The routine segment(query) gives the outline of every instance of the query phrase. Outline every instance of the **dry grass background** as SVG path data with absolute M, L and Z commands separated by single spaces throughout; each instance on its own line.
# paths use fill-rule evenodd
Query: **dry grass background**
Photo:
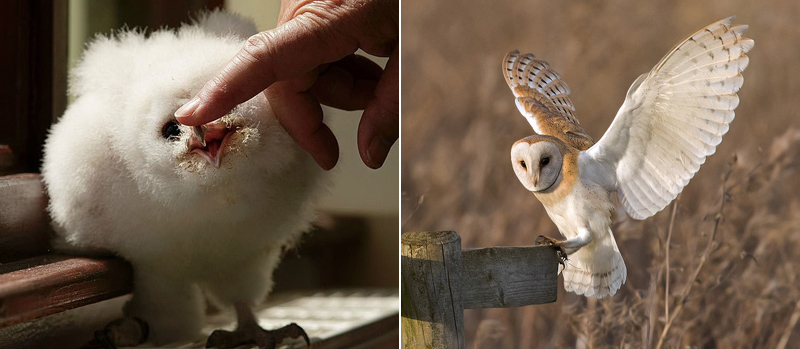
M 403 231 L 454 230 L 461 234 L 463 247 L 530 245 L 537 235 L 560 236 L 538 201 L 519 184 L 510 165 L 509 150 L 513 142 L 533 132 L 518 112 L 501 75 L 500 62 L 507 50 L 518 49 L 548 61 L 570 86 L 580 122 L 592 137 L 599 140 L 621 104 L 628 87 L 639 74 L 647 72 L 674 45 L 703 26 L 730 15 L 737 15 L 735 22 L 751 25 L 746 35 L 755 40 L 733 124 L 721 144 L 684 191 L 677 204 L 644 221 L 622 220 L 613 227 L 629 272 L 627 282 L 615 297 L 596 300 L 565 293 L 561 287 L 557 303 L 508 309 L 469 310 L 464 313 L 468 347 L 481 347 L 476 338 L 507 348 L 608 347 L 661 347 L 733 348 L 800 347 L 800 206 L 800 29 L 800 1 L 619 1 L 611 2 L 404 0 L 402 4 L 402 157 Z M 669 229 L 675 206 L 674 227 Z

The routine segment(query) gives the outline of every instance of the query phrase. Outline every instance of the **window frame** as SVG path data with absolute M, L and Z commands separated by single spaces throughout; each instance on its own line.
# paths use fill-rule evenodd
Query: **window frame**
M 0 41 L 7 47 L 13 48 L 0 53 L 0 76 L 8 77 L 0 80 L 0 105 L 6 106 L 6 110 L 0 115 L 0 144 L 8 146 L 0 154 L 0 175 L 24 172 L 37 172 L 40 168 L 44 142 L 47 132 L 55 117 L 63 113 L 66 101 L 67 13 L 67 2 L 50 0 L 9 0 L 0 2 Z

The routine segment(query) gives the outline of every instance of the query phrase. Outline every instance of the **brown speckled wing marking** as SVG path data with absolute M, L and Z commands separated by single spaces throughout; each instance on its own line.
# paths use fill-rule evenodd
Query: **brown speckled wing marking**
M 536 60 L 532 54 L 521 54 L 516 50 L 507 54 L 503 62 L 503 70 L 505 79 L 515 96 L 518 108 L 538 134 L 549 135 L 559 138 L 569 145 L 580 150 L 586 150 L 595 143 L 586 133 L 575 116 L 575 109 L 569 97 L 570 89 L 561 79 L 558 73 L 550 69 L 546 61 Z

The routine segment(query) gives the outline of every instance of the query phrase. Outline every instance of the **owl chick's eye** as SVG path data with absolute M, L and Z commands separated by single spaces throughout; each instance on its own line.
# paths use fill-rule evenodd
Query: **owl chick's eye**
M 520 164 L 523 169 L 524 169 L 528 168 L 526 166 L 526 164 L 524 160 L 519 162 L 521 163 Z
M 180 137 L 181 131 L 178 122 L 173 120 L 166 123 L 162 128 L 162 137 L 169 140 L 176 140 Z
M 542 167 L 548 164 L 549 164 L 549 157 L 545 157 L 540 160 L 540 166 L 542 166 Z

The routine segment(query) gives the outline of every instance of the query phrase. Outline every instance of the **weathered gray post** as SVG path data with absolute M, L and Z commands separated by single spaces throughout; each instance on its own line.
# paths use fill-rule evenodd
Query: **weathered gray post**
M 558 256 L 555 249 L 549 246 L 507 247 L 496 247 L 462 250 L 460 237 L 453 231 L 440 232 L 415 232 L 402 235 L 401 288 L 401 312 L 402 340 L 405 348 L 464 348 L 463 309 L 513 307 L 554 302 L 557 294 Z
M 461 239 L 454 231 L 445 232 L 415 232 L 402 234 L 401 285 L 402 338 L 405 348 L 466 348 L 463 329 L 463 308 L 461 294 Z

